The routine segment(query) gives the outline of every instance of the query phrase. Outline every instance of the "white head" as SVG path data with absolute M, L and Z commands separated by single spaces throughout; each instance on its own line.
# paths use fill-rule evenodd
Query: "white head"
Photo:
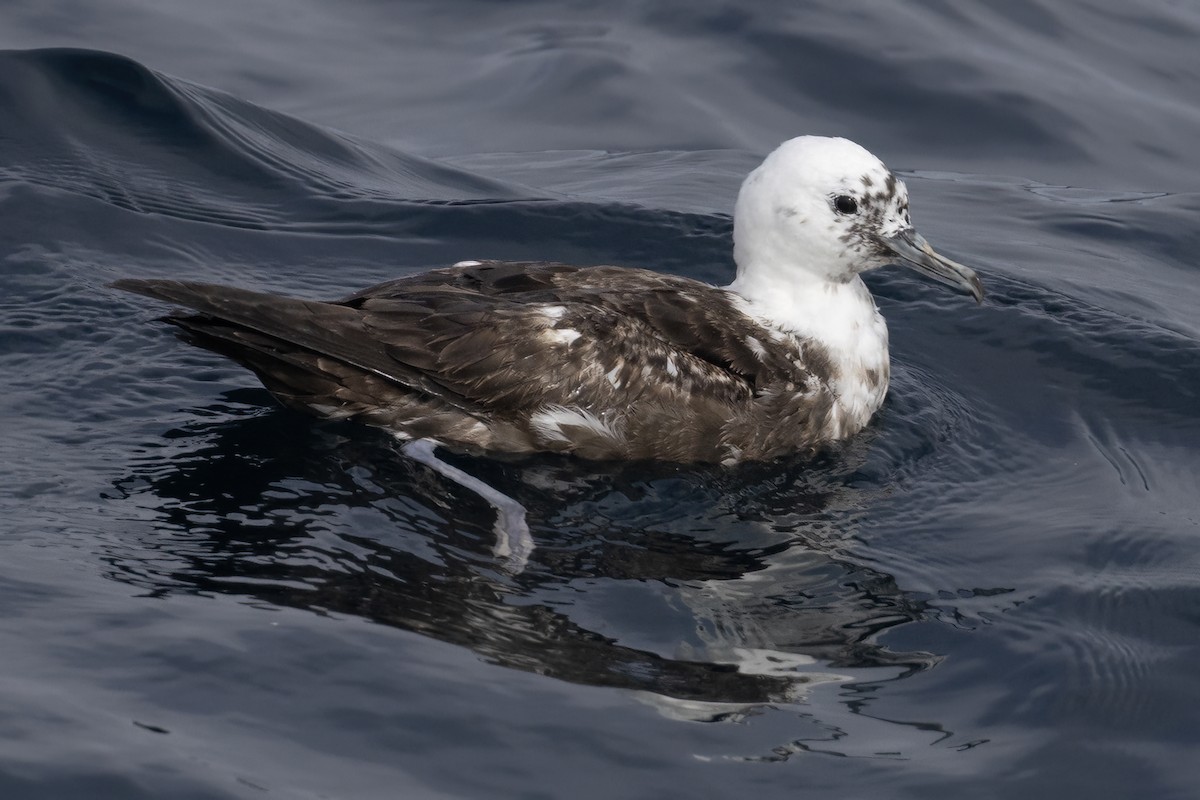
M 903 263 L 929 276 L 982 298 L 982 288 L 973 271 L 933 252 L 926 241 L 913 230 L 909 216 L 907 187 L 877 158 L 856 143 L 840 138 L 801 136 L 782 143 L 745 179 L 737 200 L 734 223 L 734 252 L 739 284 L 745 285 L 769 277 L 770 281 L 847 283 L 864 271 L 891 263 Z

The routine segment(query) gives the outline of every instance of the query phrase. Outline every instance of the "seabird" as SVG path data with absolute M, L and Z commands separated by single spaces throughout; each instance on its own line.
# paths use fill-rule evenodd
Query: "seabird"
M 380 284 L 328 303 L 216 285 L 174 280 L 119 280 L 112 285 L 195 311 L 167 317 L 189 342 L 227 356 L 252 370 L 281 403 L 329 419 L 350 419 L 384 428 L 407 443 L 405 452 L 488 498 L 520 528 L 520 507 L 505 507 L 498 492 L 436 458 L 434 446 L 470 452 L 560 452 L 590 459 L 644 459 L 731 464 L 813 449 L 859 432 L 882 404 L 889 382 L 888 330 L 860 274 L 889 263 L 901 264 L 982 300 L 982 285 L 974 271 L 935 252 L 910 223 L 907 188 L 877 157 L 847 139 L 801 136 L 781 144 L 743 181 L 734 212 L 735 279 L 724 287 L 641 269 L 539 262 L 467 261 Z

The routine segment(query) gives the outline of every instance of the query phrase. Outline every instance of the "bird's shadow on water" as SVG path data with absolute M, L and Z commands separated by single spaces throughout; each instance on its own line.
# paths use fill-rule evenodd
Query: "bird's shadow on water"
M 766 705 L 801 701 L 816 683 L 891 681 L 934 666 L 938 656 L 923 652 L 896 652 L 877 642 L 882 631 L 923 618 L 924 604 L 906 596 L 893 577 L 850 556 L 855 516 L 864 500 L 853 448 L 805 460 L 743 466 L 737 469 L 654 464 L 596 464 L 553 456 L 506 461 L 455 456 L 454 462 L 525 505 L 537 548 L 524 572 L 507 574 L 491 555 L 493 510 L 477 497 L 402 456 L 390 436 L 355 425 L 319 424 L 292 412 L 262 409 L 268 398 L 261 390 L 241 390 L 145 447 L 117 486 L 113 501 L 129 503 L 150 520 L 109 556 L 113 577 L 153 593 L 228 593 L 275 605 L 361 617 L 469 648 L 493 663 L 582 684 L 636 690 L 670 716 L 709 720 L 739 718 Z

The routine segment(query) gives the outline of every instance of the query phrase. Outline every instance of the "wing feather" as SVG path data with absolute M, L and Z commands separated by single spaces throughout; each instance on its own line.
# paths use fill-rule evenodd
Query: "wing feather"
M 474 265 L 432 271 L 379 284 L 334 302 L 317 302 L 210 284 L 157 280 L 122 280 L 113 286 L 193 309 L 198 315 L 170 317 L 202 345 L 235 358 L 255 370 L 281 396 L 315 395 L 318 387 L 335 384 L 338 403 L 355 410 L 389 402 L 380 387 L 389 383 L 427 399 L 391 401 L 397 409 L 439 401 L 472 417 L 533 430 L 536 425 L 565 424 L 577 408 L 598 436 L 623 426 L 630 440 L 640 439 L 651 454 L 689 456 L 682 432 L 668 430 L 673 419 L 714 440 L 729 419 L 746 416 L 763 386 L 797 384 L 808 374 L 792 349 L 762 346 L 763 328 L 741 312 L 729 292 L 690 279 L 619 267 L 581 268 L 538 262 L 484 262 Z M 279 375 L 272 377 L 272 358 L 278 362 Z M 354 397 L 358 386 L 370 397 Z

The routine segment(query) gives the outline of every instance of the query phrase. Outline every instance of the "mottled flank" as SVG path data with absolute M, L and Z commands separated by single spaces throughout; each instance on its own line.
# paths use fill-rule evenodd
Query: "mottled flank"
M 560 451 L 594 459 L 659 459 L 681 461 L 730 461 L 765 458 L 814 447 L 829 435 L 833 399 L 828 382 L 831 365 L 822 348 L 767 329 L 737 309 L 731 292 L 685 278 L 616 267 L 579 268 L 554 263 L 486 262 L 428 272 L 374 286 L 337 302 L 315 302 L 220 286 L 173 281 L 123 280 L 114 286 L 194 309 L 200 314 L 169 316 L 191 342 L 230 357 L 254 371 L 280 402 L 327 418 L 352 419 L 390 429 L 408 438 L 430 438 L 465 450 Z

